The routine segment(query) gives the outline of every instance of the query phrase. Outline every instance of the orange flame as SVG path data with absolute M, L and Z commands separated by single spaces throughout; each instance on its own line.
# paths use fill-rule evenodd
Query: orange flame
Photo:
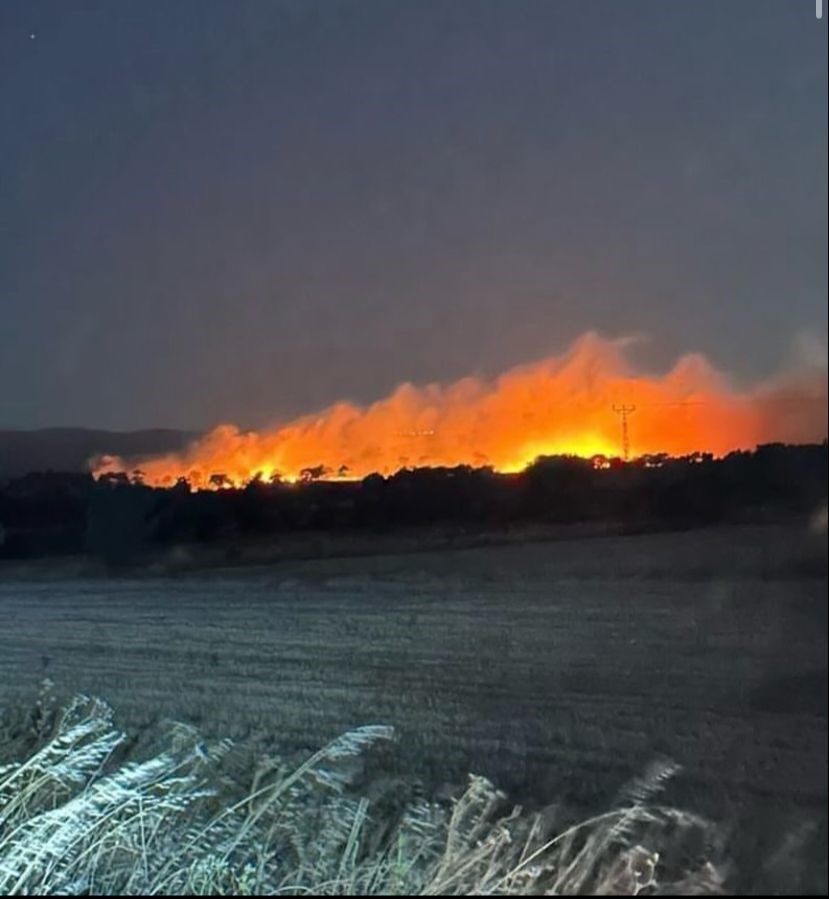
M 244 432 L 230 424 L 218 425 L 183 452 L 143 460 L 138 463 L 146 483 L 165 486 L 184 476 L 195 487 L 247 482 L 255 477 L 294 479 L 313 466 L 339 477 L 360 478 L 374 472 L 389 474 L 402 468 L 420 466 L 489 465 L 500 471 L 518 471 L 540 455 L 561 454 L 621 456 L 621 418 L 613 405 L 635 406 L 628 419 L 631 454 L 638 455 L 663 452 L 675 455 L 704 451 L 717 455 L 767 442 L 811 442 L 825 439 L 827 428 L 826 372 L 815 367 L 739 390 L 699 354 L 684 355 L 665 375 L 637 374 L 625 356 L 629 341 L 604 339 L 591 333 L 580 338 L 564 355 L 513 368 L 492 381 L 468 377 L 446 386 L 401 384 L 391 395 L 364 408 L 343 401 L 319 412 L 261 432 Z M 94 467 L 95 475 L 133 469 L 118 457 L 103 457 Z

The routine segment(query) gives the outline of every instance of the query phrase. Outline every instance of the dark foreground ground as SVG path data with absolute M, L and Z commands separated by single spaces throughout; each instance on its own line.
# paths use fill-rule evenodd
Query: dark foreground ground
M 148 732 L 165 716 L 192 721 L 210 734 L 247 737 L 259 745 L 302 752 L 355 724 L 390 723 L 401 733 L 393 765 L 437 788 L 471 771 L 487 775 L 521 802 L 542 804 L 563 799 L 584 808 L 611 801 L 616 790 L 657 756 L 668 756 L 685 768 L 667 797 L 732 824 L 734 850 L 748 887 L 826 890 L 827 720 L 826 539 L 801 526 L 722 528 L 671 534 L 583 539 L 435 552 L 287 562 L 269 566 L 118 579 L 68 577 L 57 568 L 8 566 L 0 571 L 0 706 L 31 702 L 40 680 L 48 675 L 62 693 L 82 691 L 109 699 L 126 729 Z M 803 845 L 794 872 L 773 853 L 787 836 Z

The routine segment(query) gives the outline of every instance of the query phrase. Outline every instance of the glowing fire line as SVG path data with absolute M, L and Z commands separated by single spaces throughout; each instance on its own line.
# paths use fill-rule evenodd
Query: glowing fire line
M 402 384 L 389 396 L 366 407 L 344 402 L 268 430 L 244 432 L 227 423 L 212 429 L 183 452 L 146 459 L 130 464 L 116 457 L 99 458 L 92 468 L 96 475 L 140 469 L 146 483 L 165 486 L 185 477 L 196 487 L 219 487 L 278 476 L 286 481 L 319 476 L 359 479 L 371 473 L 389 474 L 401 469 L 420 466 L 489 465 L 502 472 L 519 471 L 538 456 L 560 454 L 613 457 L 622 455 L 619 415 L 612 410 L 634 405 L 637 411 L 628 424 L 632 456 L 664 452 L 680 456 L 703 450 L 718 455 L 772 441 L 805 442 L 824 440 L 827 428 L 826 369 L 812 365 L 741 390 L 697 353 L 685 355 L 665 374 L 638 373 L 626 358 L 630 341 L 603 339 L 592 333 L 580 338 L 565 354 L 511 369 L 492 381 L 469 377 L 445 386 Z

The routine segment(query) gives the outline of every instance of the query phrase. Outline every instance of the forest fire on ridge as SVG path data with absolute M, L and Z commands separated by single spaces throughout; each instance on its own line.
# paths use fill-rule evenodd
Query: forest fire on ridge
M 357 478 L 421 466 L 487 465 L 504 472 L 520 470 L 542 454 L 615 457 L 662 453 L 682 455 L 703 451 L 717 455 L 774 441 L 798 443 L 824 440 L 827 428 L 826 372 L 813 368 L 785 374 L 741 390 L 699 354 L 684 354 L 666 374 L 638 373 L 626 356 L 627 341 L 604 339 L 590 332 L 576 341 L 566 353 L 510 369 L 492 381 L 470 376 L 448 385 L 399 385 L 389 396 L 365 407 L 341 401 L 317 414 L 304 416 L 273 428 L 246 432 L 229 423 L 216 426 L 184 451 L 129 463 L 117 457 L 101 457 L 92 465 L 94 475 L 140 470 L 140 479 L 153 486 L 168 486 L 183 478 L 196 488 L 240 485 L 257 478 L 291 480 L 322 477 Z

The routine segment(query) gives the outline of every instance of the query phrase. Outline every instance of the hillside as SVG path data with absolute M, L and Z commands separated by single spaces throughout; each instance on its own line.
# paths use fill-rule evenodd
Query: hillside
M 102 452 L 128 458 L 166 452 L 180 449 L 197 435 L 192 432 L 169 429 L 153 429 L 124 432 L 79 428 L 50 428 L 38 430 L 0 430 L 0 478 L 20 477 L 30 472 L 45 471 L 81 472 L 86 470 L 89 458 Z

